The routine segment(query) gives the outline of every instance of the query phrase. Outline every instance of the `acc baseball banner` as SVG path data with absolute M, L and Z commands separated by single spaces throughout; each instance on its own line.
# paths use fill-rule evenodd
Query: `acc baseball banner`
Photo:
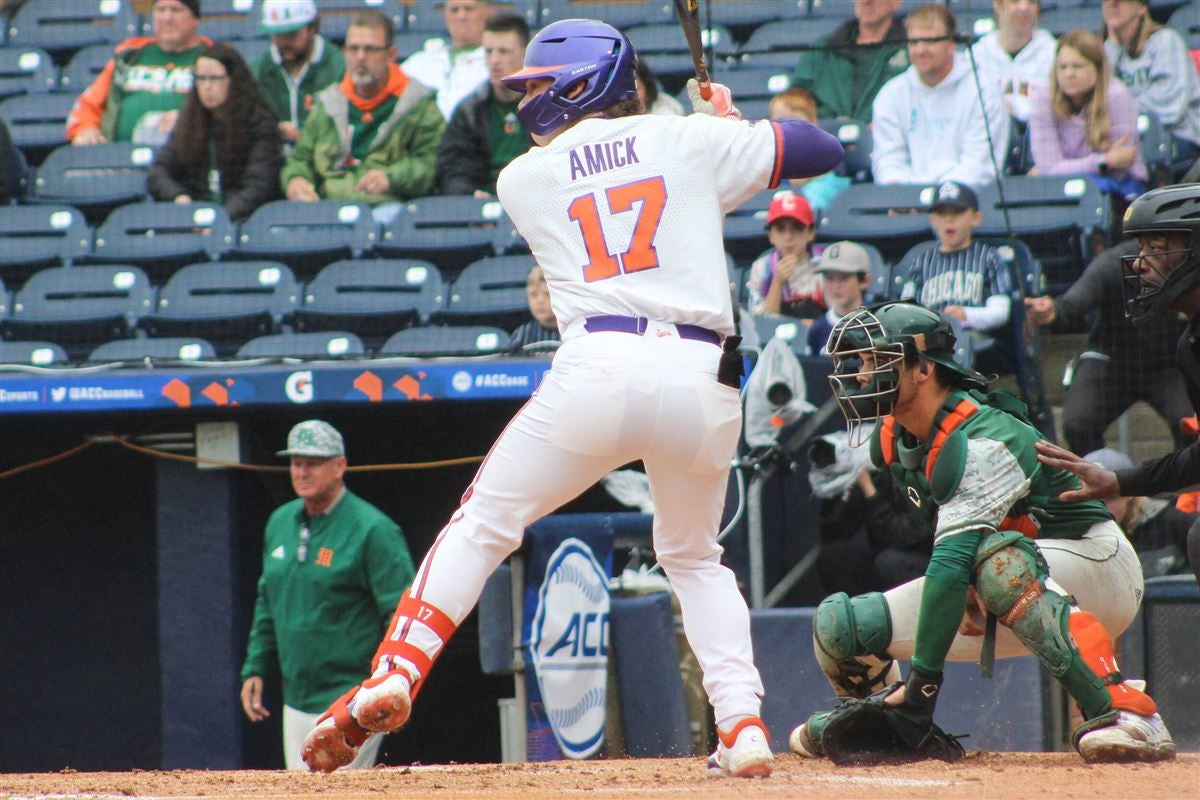
M 564 758 L 585 759 L 595 754 L 603 744 L 606 721 L 609 605 L 608 578 L 611 571 L 612 533 L 601 525 L 581 523 L 594 515 L 562 515 L 543 519 L 527 530 L 529 552 L 522 627 L 526 664 L 533 668 L 525 670 L 527 697 L 527 757 L 531 762 Z
M 216 363 L 192 368 L 98 371 L 94 368 L 0 372 L 0 413 L 88 412 L 118 410 L 207 409 L 228 406 L 279 405 L 319 403 L 376 403 L 450 399 L 493 399 L 529 397 L 551 366 L 548 360 L 504 359 L 485 360 L 398 362 L 394 360 L 341 362 L 321 364 L 252 366 Z

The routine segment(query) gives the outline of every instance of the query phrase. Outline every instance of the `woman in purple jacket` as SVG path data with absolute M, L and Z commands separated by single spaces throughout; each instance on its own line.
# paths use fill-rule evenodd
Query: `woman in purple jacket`
M 1147 169 L 1138 147 L 1137 108 L 1135 101 L 1122 83 L 1113 79 L 1102 42 L 1094 35 L 1084 30 L 1073 30 L 1059 38 L 1049 88 L 1034 91 L 1030 122 L 1031 142 L 1035 166 L 1029 174 L 1044 175 L 1086 175 L 1096 181 L 1105 192 L 1130 200 L 1146 191 Z

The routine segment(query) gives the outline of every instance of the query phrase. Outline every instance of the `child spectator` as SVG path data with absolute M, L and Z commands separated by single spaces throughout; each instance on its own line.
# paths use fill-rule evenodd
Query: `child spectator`
M 810 259 L 809 249 L 815 234 L 813 210 L 805 198 L 790 191 L 778 192 L 769 205 L 766 228 L 772 249 L 753 262 L 747 283 L 749 291 L 749 310 L 755 314 L 772 313 L 808 319 L 823 313 L 825 306 L 819 278 Z
M 793 87 L 772 96 L 768 107 L 769 117 L 773 119 L 790 118 L 801 119 L 814 124 L 818 123 L 816 99 L 810 91 L 801 87 Z M 804 196 L 817 215 L 829 206 L 833 198 L 852 182 L 849 178 L 838 175 L 831 171 L 815 178 L 807 179 L 790 179 L 789 184 Z
M 158 153 L 148 177 L 148 191 L 155 199 L 180 203 L 207 201 L 223 204 L 234 221 L 244 221 L 257 207 L 279 195 L 279 173 L 283 162 L 277 120 L 239 53 L 227 44 L 217 43 L 204 48 L 196 62 L 193 88 L 180 113 L 179 121 L 166 145 Z
M 967 185 L 949 181 L 937 187 L 930 208 L 930 220 L 939 245 L 922 253 L 912 262 L 902 294 L 903 299 L 912 299 L 957 321 L 976 337 L 1003 327 L 1010 319 L 1012 282 L 1007 266 L 993 247 L 973 240 L 973 230 L 983 221 L 975 194 Z M 985 339 L 976 345 L 977 352 L 985 342 L 991 344 Z
M 1112 80 L 1103 45 L 1098 37 L 1086 31 L 1076 30 L 1067 33 L 1059 40 L 1054 62 L 1054 78 L 1048 90 L 1035 88 L 1030 126 L 1034 165 L 1029 174 L 1085 174 L 1091 176 L 1105 192 L 1130 200 L 1146 192 L 1147 169 L 1138 147 L 1136 103 L 1121 81 Z
M 635 80 L 638 94 L 646 113 L 664 115 L 683 115 L 683 107 L 679 101 L 662 91 L 662 88 L 649 64 L 643 59 L 639 59 L 636 68 Z
M 550 296 L 543 271 L 540 266 L 534 265 L 527 278 L 526 290 L 529 306 L 533 319 L 519 326 L 511 335 L 508 350 L 517 353 L 539 343 L 561 341 L 556 318 L 550 300 Z M 539 346 L 538 350 L 546 349 Z
M 871 282 L 870 257 L 863 247 L 851 241 L 840 241 L 827 246 L 817 262 L 816 272 L 820 275 L 827 311 L 815 319 L 809 329 L 807 338 L 808 350 L 811 354 L 827 355 L 825 347 L 833 327 L 845 315 L 861 307 L 867 290 Z

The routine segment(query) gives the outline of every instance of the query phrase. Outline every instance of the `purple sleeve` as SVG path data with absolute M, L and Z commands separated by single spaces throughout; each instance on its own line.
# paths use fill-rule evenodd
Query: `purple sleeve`
M 773 186 L 783 179 L 814 177 L 827 173 L 836 167 L 844 157 L 844 150 L 837 138 L 816 125 L 797 119 L 781 119 L 770 121 L 776 135 L 776 165 Z

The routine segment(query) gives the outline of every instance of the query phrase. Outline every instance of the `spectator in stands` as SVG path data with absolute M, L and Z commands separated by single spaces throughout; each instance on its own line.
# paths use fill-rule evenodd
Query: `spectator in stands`
M 1154 115 L 1174 137 L 1179 161 L 1189 161 L 1200 155 L 1200 79 L 1190 59 L 1187 44 L 1176 30 L 1158 24 L 1150 17 L 1148 0 L 1102 0 L 1105 28 L 1105 48 L 1115 76 L 1124 83 L 1136 100 L 1140 111 Z
M 1008 116 L 994 86 L 977 86 L 968 58 L 955 52 L 956 18 L 947 5 L 932 2 L 914 9 L 906 19 L 911 68 L 888 82 L 876 96 L 873 109 L 873 131 L 872 174 L 877 184 L 932 183 L 951 180 L 980 187 L 995 181 L 998 166 L 1005 162 L 1009 129 Z
M 234 221 L 243 221 L 260 205 L 279 196 L 279 174 L 283 160 L 276 116 L 259 90 L 240 53 L 227 44 L 219 43 L 204 48 L 195 64 L 193 92 L 180 111 L 179 121 L 166 145 L 157 154 L 147 179 L 149 194 L 158 200 L 186 203 L 205 201 L 223 204 Z
M 816 271 L 821 279 L 825 303 L 828 307 L 824 314 L 814 319 L 807 335 L 808 352 L 815 355 L 827 355 L 825 348 L 830 334 L 838 321 L 847 314 L 863 306 L 864 297 L 871 282 L 870 258 L 866 250 L 859 244 L 849 241 L 842 241 L 831 244 L 825 248 L 816 264 Z
M 561 341 L 556 318 L 551 304 L 550 297 L 544 274 L 540 266 L 534 265 L 527 278 L 526 291 L 532 319 L 518 327 L 511 335 L 508 347 L 511 352 L 519 352 L 533 345 L 548 342 L 557 342 Z
M 850 179 L 831 171 L 815 178 L 805 179 L 790 179 L 789 183 L 793 190 L 799 191 L 808 201 L 817 217 L 829 206 L 835 196 L 851 183 Z M 793 87 L 774 95 L 769 102 L 768 112 L 770 119 L 792 118 L 801 119 L 814 124 L 818 122 L 816 100 L 810 91 L 800 87 Z
M 271 715 L 263 705 L 264 678 L 279 670 L 283 696 L 283 745 L 287 770 L 302 770 L 301 750 L 305 737 L 325 707 L 351 686 L 388 626 L 394 607 L 414 576 L 414 566 L 402 530 L 380 510 L 351 492 L 343 483 L 347 464 L 343 436 L 332 426 L 321 420 L 306 420 L 290 429 L 286 449 L 276 455 L 289 458 L 291 483 L 297 497 L 275 510 L 267 522 L 263 542 L 263 564 L 242 673 L 241 702 L 245 714 L 254 723 Z M 373 735 L 362 747 L 350 768 L 374 766 L 383 735 Z
M 8 127 L 4 120 L 0 118 L 0 204 L 7 204 L 23 197 L 27 190 L 30 177 L 30 171 L 23 154 L 13 143 Z
M 383 222 L 394 215 L 400 201 L 429 194 L 435 183 L 436 158 L 445 123 L 437 109 L 432 90 L 410 78 L 395 62 L 394 30 L 391 19 L 376 9 L 363 9 L 352 16 L 344 46 L 348 70 L 340 84 L 331 85 L 317 95 L 315 106 L 281 172 L 281 183 L 288 199 L 309 202 L 321 199 L 359 200 L 377 207 L 376 214 Z
M 981 80 L 1000 90 L 1006 110 L 1010 116 L 1022 123 L 1028 123 L 1030 116 L 1030 96 L 1032 88 L 1048 86 L 1055 54 L 1055 39 L 1047 30 L 1038 27 L 1041 0 L 993 0 L 993 10 L 996 27 L 980 39 L 972 48 L 973 54 Z
M 506 87 L 501 79 L 521 69 L 530 34 L 527 23 L 519 14 L 503 13 L 491 16 L 485 24 L 483 43 L 490 77 L 457 105 L 446 128 L 437 157 L 437 177 L 440 193 L 444 195 L 474 194 L 477 198 L 495 196 L 496 179 L 501 169 L 532 146 L 532 138 L 517 116 L 517 106 L 522 95 Z
M 1105 192 L 1126 200 L 1132 200 L 1146 191 L 1147 167 L 1138 147 L 1137 106 L 1123 83 L 1112 78 L 1101 39 L 1086 31 L 1075 30 L 1067 33 L 1058 42 L 1054 65 L 1054 80 L 1048 88 L 1035 89 L 1030 127 L 1034 166 L 1029 173 L 1034 175 L 1083 174 L 1091 176 Z
M 807 199 L 788 190 L 777 193 L 769 204 L 766 229 L 772 248 L 752 263 L 747 283 L 749 294 L 749 310 L 753 313 L 783 314 L 809 320 L 824 312 L 825 306 L 819 277 L 811 260 L 809 249 L 815 235 L 814 215 Z
M 197 33 L 200 19 L 200 0 L 155 0 L 151 10 L 154 37 L 130 37 L 116 46 L 114 57 L 75 103 L 67 120 L 66 137 L 74 145 L 87 145 L 108 142 L 130 142 L 159 145 L 166 141 L 175 123 L 179 110 L 192 90 L 192 69 L 201 50 L 212 42 Z
M 886 82 L 900 74 L 908 67 L 909 61 L 904 44 L 906 36 L 902 19 L 897 13 L 902 0 L 854 0 L 854 20 L 847 21 L 817 43 L 816 48 L 803 53 L 792 78 L 792 85 L 810 90 L 817 100 L 817 115 L 821 118 L 852 118 L 866 121 L 871 118 L 872 104 L 877 94 Z
M 911 264 L 901 296 L 905 299 L 912 299 L 960 323 L 965 332 L 976 339 L 975 350 L 985 351 L 989 333 L 1003 328 L 1010 320 L 1011 308 L 1012 278 L 1008 267 L 993 247 L 973 239 L 973 231 L 982 221 L 976 194 L 965 184 L 949 181 L 936 188 L 930 206 L 930 220 L 938 241 L 938 246 L 921 253 Z
M 664 92 L 652 69 L 646 60 L 639 58 L 636 69 L 636 85 L 638 94 L 646 113 L 664 115 L 683 115 L 683 108 L 680 102 Z
M 1083 350 L 1070 364 L 1061 424 L 1067 445 L 1074 453 L 1085 453 L 1105 447 L 1104 434 L 1109 425 L 1139 400 L 1156 410 L 1173 434 L 1177 449 L 1187 446 L 1194 439 L 1181 430 L 1180 421 L 1193 413 L 1175 357 L 1176 346 L 1185 324 L 1173 315 L 1149 317 L 1136 327 L 1125 315 L 1122 280 L 1122 257 L 1138 254 L 1140 246 L 1136 238 L 1102 251 L 1065 293 L 1054 299 L 1048 296 L 1025 298 L 1026 316 L 1033 323 L 1057 332 L 1074 332 L 1090 328 Z
M 319 16 L 314 0 L 263 0 L 261 30 L 271 37 L 272 47 L 255 59 L 252 70 L 260 88 L 275 112 L 281 137 L 289 144 L 299 140 L 302 128 L 314 104 L 317 93 L 340 80 L 345 73 L 345 62 L 341 51 L 319 34 Z
M 422 50 L 407 57 L 402 66 L 405 73 L 437 92 L 437 105 L 445 119 L 449 120 L 457 104 L 490 76 L 482 41 L 485 23 L 493 10 L 488 0 L 444 0 L 443 7 L 444 20 L 450 41 L 448 45 L 442 37 L 432 37 L 426 40 Z

